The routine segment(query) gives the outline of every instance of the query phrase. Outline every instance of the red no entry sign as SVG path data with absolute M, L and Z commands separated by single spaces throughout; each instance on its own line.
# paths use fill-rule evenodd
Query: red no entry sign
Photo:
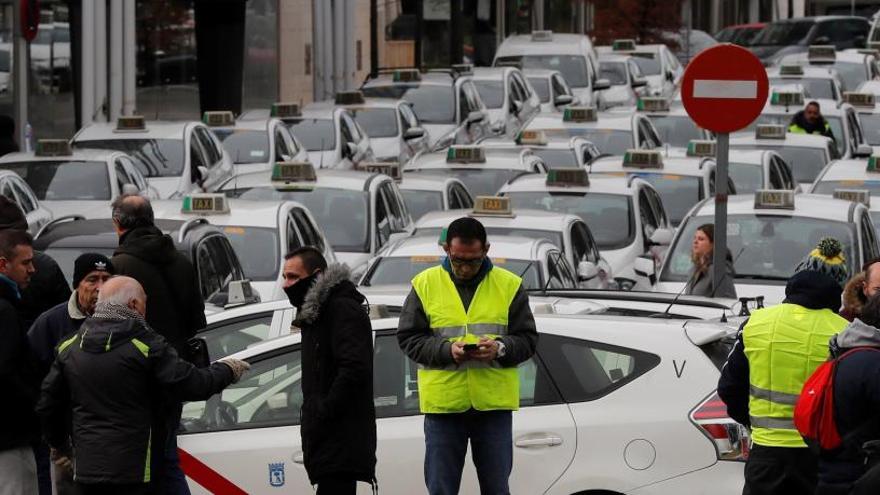
M 689 63 L 683 77 L 681 91 L 683 104 L 689 116 L 701 127 L 717 133 L 729 133 L 746 127 L 756 119 L 764 107 L 768 94 L 769 84 L 765 69 L 758 58 L 744 48 L 730 44 L 721 44 L 702 51 Z

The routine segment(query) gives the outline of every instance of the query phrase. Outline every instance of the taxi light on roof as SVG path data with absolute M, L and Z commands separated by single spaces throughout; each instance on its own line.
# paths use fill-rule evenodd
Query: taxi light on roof
M 358 91 L 341 91 L 336 93 L 335 98 L 335 105 L 351 105 L 362 104 L 365 102 L 364 97 L 362 92 Z
M 392 76 L 393 82 L 412 82 L 421 80 L 421 73 L 416 69 L 402 69 L 394 71 Z
M 474 201 L 473 215 L 490 216 L 503 216 L 512 217 L 512 209 L 509 197 L 487 196 L 477 196 Z
M 786 127 L 783 125 L 762 124 L 756 126 L 756 130 L 755 133 L 756 139 L 785 139 L 786 135 Z
M 754 208 L 773 209 L 794 209 L 794 191 L 790 190 L 770 190 L 762 189 L 755 192 Z
M 612 46 L 612 51 L 632 51 L 636 49 L 636 44 L 635 40 L 631 39 L 619 39 L 613 41 Z
M 804 96 L 802 92 L 790 91 L 774 91 L 771 97 L 771 104 L 784 106 L 803 105 L 804 101 Z
M 880 156 L 874 155 L 868 158 L 866 170 L 868 172 L 880 172 L 880 168 L 877 167 L 880 165 Z
M 875 105 L 875 96 L 873 93 L 861 92 L 844 92 L 843 97 L 845 102 L 857 107 L 864 107 L 873 108 Z
M 804 73 L 803 67 L 799 65 L 782 65 L 779 70 L 779 74 L 782 76 L 802 76 Z
M 448 150 L 446 159 L 447 163 L 485 163 L 486 159 L 484 149 L 478 146 L 451 146 Z
M 840 199 L 864 204 L 866 207 L 870 207 L 870 191 L 865 189 L 836 189 L 833 193 L 833 197 L 836 199 Z
M 563 122 L 573 122 L 577 123 L 590 122 L 595 122 L 597 119 L 596 109 L 593 107 L 569 107 L 564 110 L 563 117 Z
M 533 31 L 531 37 L 532 41 L 547 42 L 553 40 L 553 31 L 547 30 L 540 30 L 536 31 Z
M 473 75 L 473 64 L 451 64 L 451 68 L 453 72 L 460 76 L 467 75 Z
M 670 110 L 670 105 L 669 100 L 663 97 L 640 97 L 637 102 L 637 110 L 649 112 L 664 112 Z
M 203 113 L 203 123 L 209 126 L 230 126 L 234 125 L 234 114 L 230 111 L 208 111 Z
M 271 114 L 272 117 L 281 118 L 292 118 L 301 116 L 301 111 L 299 103 L 287 102 L 277 102 L 272 105 Z
M 589 187 L 589 178 L 586 170 L 581 168 L 575 169 L 552 169 L 548 171 L 546 178 L 546 185 L 553 187 L 564 187 L 568 186 L 585 187 Z
M 43 139 L 38 140 L 35 152 L 36 156 L 48 157 L 59 156 L 67 156 L 72 155 L 72 152 L 69 141 L 61 139 Z
M 545 132 L 541 130 L 522 130 L 517 137 L 516 142 L 521 145 L 547 145 L 547 137 Z
M 313 182 L 317 181 L 314 166 L 309 162 L 301 161 L 279 162 L 274 164 L 271 179 L 274 182 Z
M 661 152 L 654 150 L 629 149 L 624 155 L 623 167 L 627 167 L 645 169 L 663 169 L 663 164 Z
M 811 45 L 808 49 L 808 61 L 811 63 L 834 63 L 836 60 L 836 48 L 832 45 Z
M 143 116 L 122 116 L 117 119 L 116 131 L 140 131 L 146 129 L 145 120 Z
M 688 145 L 687 152 L 687 156 L 694 157 L 714 157 L 716 154 L 716 142 L 713 140 L 691 140 Z
M 392 178 L 393 180 L 398 181 L 402 180 L 400 165 L 398 163 L 386 162 L 363 162 L 358 165 L 358 169 L 366 172 L 384 174 Z
M 222 194 L 194 194 L 183 197 L 182 213 L 189 214 L 205 214 L 228 213 L 229 211 L 227 198 Z

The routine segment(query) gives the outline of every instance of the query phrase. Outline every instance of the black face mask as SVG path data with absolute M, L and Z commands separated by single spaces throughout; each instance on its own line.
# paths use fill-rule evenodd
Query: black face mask
M 296 283 L 283 289 L 286 295 L 287 295 L 290 302 L 294 307 L 300 308 L 304 302 L 306 295 L 316 281 L 317 272 L 305 278 L 301 279 Z

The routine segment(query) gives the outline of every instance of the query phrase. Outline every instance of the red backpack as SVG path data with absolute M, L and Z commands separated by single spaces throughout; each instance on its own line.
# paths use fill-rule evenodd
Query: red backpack
M 805 382 L 794 410 L 794 424 L 801 435 L 808 444 L 817 445 L 824 450 L 832 450 L 840 447 L 842 440 L 837 429 L 834 414 L 833 400 L 834 396 L 834 378 L 837 364 L 843 359 L 853 353 L 865 350 L 880 352 L 880 349 L 869 347 L 860 347 L 849 350 L 835 359 L 827 361 L 819 366 Z

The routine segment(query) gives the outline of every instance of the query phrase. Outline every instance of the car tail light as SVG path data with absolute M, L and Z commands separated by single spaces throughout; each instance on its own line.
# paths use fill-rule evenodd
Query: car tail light
M 726 405 L 714 391 L 710 396 L 699 404 L 690 414 L 690 419 L 713 443 L 716 449 L 719 460 L 744 461 L 748 459 L 750 440 L 748 429 L 737 423 L 728 416 Z

